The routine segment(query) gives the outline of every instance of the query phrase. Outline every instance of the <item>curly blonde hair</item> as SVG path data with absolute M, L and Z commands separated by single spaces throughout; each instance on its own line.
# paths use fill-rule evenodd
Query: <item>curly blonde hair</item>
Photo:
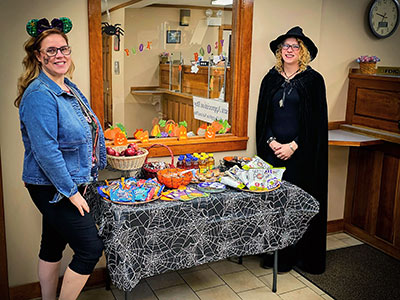
M 311 60 L 311 56 L 307 48 L 301 39 L 296 38 L 297 41 L 300 46 L 299 53 L 299 59 L 298 64 L 299 62 L 299 68 L 300 72 L 304 71 L 307 67 Z M 282 49 L 283 45 L 281 42 L 280 46 L 279 44 L 275 53 L 276 59 L 275 69 L 279 72 L 284 72 L 283 66 Z
M 41 63 L 37 60 L 36 55 L 39 51 L 41 46 L 41 42 L 47 37 L 52 34 L 59 34 L 65 39 L 68 45 L 68 39 L 66 34 L 57 29 L 53 28 L 45 31 L 37 37 L 32 37 L 24 43 L 24 48 L 27 54 L 24 58 L 22 63 L 24 68 L 23 72 L 19 78 L 17 83 L 18 95 L 14 102 L 15 107 L 19 107 L 23 94 L 31 82 L 36 78 L 37 78 L 41 69 Z M 67 76 L 71 78 L 75 67 L 71 59 L 71 64 L 66 74 Z

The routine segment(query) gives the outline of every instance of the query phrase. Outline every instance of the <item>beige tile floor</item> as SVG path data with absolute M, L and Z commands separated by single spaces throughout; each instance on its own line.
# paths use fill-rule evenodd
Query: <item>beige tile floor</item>
M 210 300 L 303 300 L 333 299 L 294 270 L 278 276 L 277 293 L 271 292 L 272 282 L 272 269 L 264 269 L 260 267 L 260 258 L 256 256 L 248 256 L 243 258 L 243 265 L 227 260 L 211 263 L 185 270 L 166 273 L 142 280 L 129 295 L 129 300 L 189 300 L 193 299 Z M 82 292 L 77 300 L 124 300 L 125 296 L 123 292 L 115 288 L 107 292 L 103 287 Z M 331 250 L 361 244 L 362 242 L 344 233 L 327 235 L 327 250 Z

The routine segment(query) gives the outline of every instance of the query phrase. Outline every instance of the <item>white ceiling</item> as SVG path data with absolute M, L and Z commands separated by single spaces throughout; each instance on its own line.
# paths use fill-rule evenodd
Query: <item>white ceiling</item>
M 211 6 L 211 0 L 142 0 L 128 7 L 135 8 L 141 8 L 149 5 L 156 4 L 160 4 L 181 5 L 202 6 Z M 130 1 L 126 0 L 101 0 L 102 8 L 102 12 L 106 11 L 107 8 L 110 9 L 116 6 Z

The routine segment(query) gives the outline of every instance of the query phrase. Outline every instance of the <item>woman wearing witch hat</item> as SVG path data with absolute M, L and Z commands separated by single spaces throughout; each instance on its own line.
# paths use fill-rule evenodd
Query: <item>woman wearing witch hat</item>
M 288 247 L 279 251 L 278 260 L 278 272 L 286 272 L 297 266 L 304 271 L 315 274 L 324 273 L 325 267 L 327 212 L 328 137 L 326 92 L 323 77 L 308 65 L 317 55 L 318 50 L 312 40 L 305 35 L 300 27 L 296 26 L 270 43 L 270 47 L 276 58 L 276 64 L 263 79 L 260 89 L 256 125 L 256 134 L 257 152 L 259 156 L 275 167 L 286 167 L 283 179 L 297 185 L 316 198 L 320 205 L 320 211 L 311 221 L 307 230 L 302 238 L 296 245 Z M 272 255 L 264 255 L 263 267 L 272 267 Z

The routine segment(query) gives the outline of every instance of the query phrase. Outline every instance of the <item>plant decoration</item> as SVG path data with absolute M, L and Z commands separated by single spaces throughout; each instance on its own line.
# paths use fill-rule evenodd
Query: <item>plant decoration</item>
M 126 137 L 127 135 L 126 130 L 123 124 L 117 122 L 115 126 L 112 126 L 105 130 L 104 133 L 105 138 L 110 140 L 114 140 L 117 133 L 122 132 L 125 136 Z
M 376 57 L 378 56 L 373 56 L 363 55 L 365 56 L 361 56 L 356 59 L 356 62 L 361 63 L 376 63 L 380 61 L 380 58 Z

